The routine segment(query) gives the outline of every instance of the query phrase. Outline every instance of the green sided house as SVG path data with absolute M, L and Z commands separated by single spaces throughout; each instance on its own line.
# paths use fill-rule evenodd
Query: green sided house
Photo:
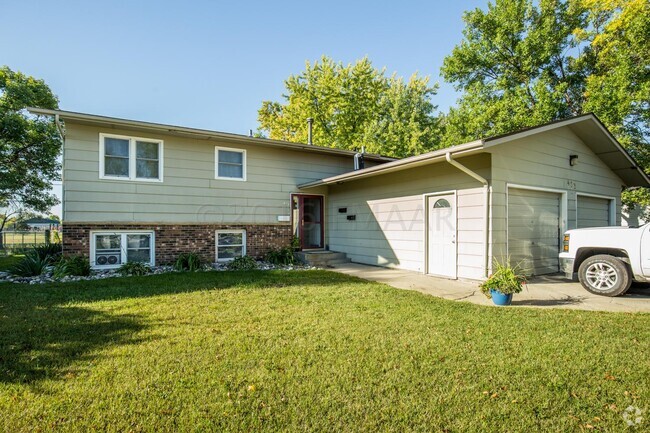
M 355 170 L 355 152 L 203 130 L 63 111 L 32 109 L 33 114 L 54 116 L 57 122 L 65 122 L 63 164 L 63 238 L 65 254 L 86 254 L 95 268 L 112 268 L 132 260 L 157 265 L 172 263 L 181 252 L 198 251 L 207 261 L 227 261 L 243 254 L 262 258 L 269 249 L 288 245 L 296 235 L 303 251 L 334 251 L 346 254 L 353 262 L 404 269 L 449 278 L 484 279 L 493 258 L 507 256 L 523 265 L 529 274 L 539 275 L 559 272 L 558 254 L 565 229 L 621 224 L 621 190 L 627 186 L 650 186 L 650 180 L 596 117 L 588 114 L 505 135 L 484 139 L 400 160 L 374 155 L 363 155 L 365 166 Z

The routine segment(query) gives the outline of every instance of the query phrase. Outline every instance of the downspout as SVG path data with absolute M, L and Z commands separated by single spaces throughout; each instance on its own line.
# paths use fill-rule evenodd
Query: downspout
M 62 141 L 62 166 L 61 189 L 61 214 L 61 222 L 65 221 L 65 192 L 63 180 L 63 175 L 65 171 L 65 132 L 62 124 L 61 123 L 59 114 L 55 114 L 54 119 L 57 130 L 58 131 Z
M 483 184 L 484 196 L 484 229 L 483 227 L 484 235 L 484 243 L 483 260 L 485 271 L 485 276 L 487 277 L 489 273 L 489 264 L 488 260 L 489 254 L 489 184 L 488 180 L 484 178 L 464 165 L 453 159 L 451 152 L 447 152 L 445 155 L 446 161 L 450 164 Z

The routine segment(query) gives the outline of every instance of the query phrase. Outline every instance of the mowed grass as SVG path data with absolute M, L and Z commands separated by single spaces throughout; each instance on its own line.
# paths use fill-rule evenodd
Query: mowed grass
M 8 271 L 14 265 L 24 257 L 23 255 L 2 255 L 4 256 L 0 256 L 0 271 Z
M 628 405 L 648 409 L 650 398 L 650 315 L 487 307 L 448 301 L 324 271 L 270 272 L 176 274 L 37 286 L 0 284 L 0 431 L 195 431 L 584 431 L 621 431 L 627 428 L 621 415 Z

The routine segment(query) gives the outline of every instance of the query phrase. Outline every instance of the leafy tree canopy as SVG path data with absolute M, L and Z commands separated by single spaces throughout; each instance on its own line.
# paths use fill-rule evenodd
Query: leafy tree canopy
M 476 9 L 465 13 L 464 39 L 443 62 L 442 73 L 446 81 L 453 83 L 463 93 L 456 106 L 443 118 L 444 134 L 442 141 L 445 146 L 461 143 L 478 138 L 507 132 L 586 112 L 594 112 L 647 171 L 650 167 L 650 154 L 647 143 L 650 121 L 650 5 L 646 0 L 498 0 L 488 4 L 487 10 Z M 627 199 L 649 204 L 647 192 L 638 191 L 633 194 L 626 193 Z
M 375 69 L 368 58 L 363 58 L 354 64 L 344 65 L 324 56 L 312 64 L 308 62 L 305 71 L 289 77 L 285 82 L 286 93 L 283 102 L 264 101 L 258 113 L 260 133 L 271 138 L 306 143 L 308 138 L 307 118 L 313 118 L 313 142 L 319 145 L 353 150 L 357 150 L 364 146 L 368 152 L 400 157 L 421 153 L 438 147 L 439 127 L 431 97 L 437 92 L 437 85 L 429 86 L 429 78 L 412 75 L 408 81 L 395 75 L 387 76 L 384 69 Z
M 61 149 L 62 141 L 52 119 L 28 114 L 24 108 L 31 106 L 52 109 L 58 108 L 58 100 L 46 84 L 42 81 L 11 70 L 6 66 L 0 68 L 0 232 L 10 214 L 26 210 L 46 212 L 58 201 L 51 191 L 52 182 L 60 178 L 60 164 L 58 158 Z

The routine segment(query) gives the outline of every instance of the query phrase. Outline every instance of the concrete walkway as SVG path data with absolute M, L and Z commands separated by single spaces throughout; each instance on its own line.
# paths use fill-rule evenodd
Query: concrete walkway
M 519 306 L 545 308 L 557 308 L 599 311 L 624 312 L 650 312 L 650 288 L 639 285 L 633 285 L 626 295 L 612 298 L 594 295 L 584 290 L 579 283 L 566 280 L 559 276 L 538 277 L 530 281 L 521 293 L 514 296 L 512 306 Z M 491 300 L 487 299 L 479 290 L 478 283 L 474 281 L 452 280 L 429 276 L 414 272 L 365 265 L 353 263 L 334 265 L 331 270 L 369 280 L 384 283 L 397 288 L 417 291 L 446 299 L 470 302 L 483 305 L 493 305 Z

